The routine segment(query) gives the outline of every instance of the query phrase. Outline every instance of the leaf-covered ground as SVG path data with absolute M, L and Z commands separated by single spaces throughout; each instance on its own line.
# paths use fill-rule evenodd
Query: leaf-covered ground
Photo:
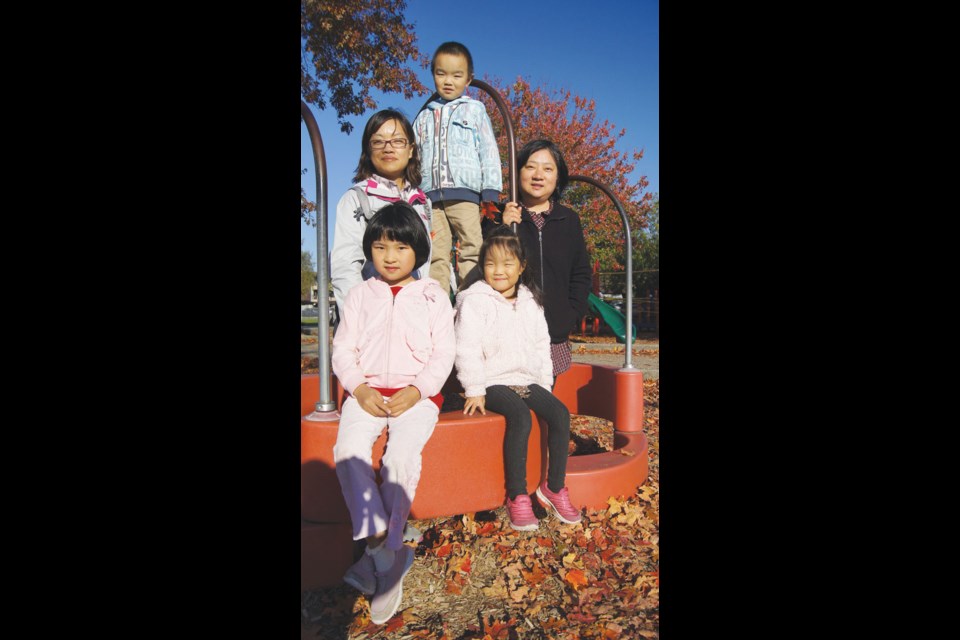
M 659 502 L 658 430 L 659 426 L 659 380 L 648 380 L 644 388 L 646 434 L 649 442 L 649 479 L 633 496 L 611 498 L 604 510 L 589 510 L 579 525 L 564 525 L 533 502 L 541 524 L 536 532 L 515 532 L 507 525 L 505 509 L 413 522 L 425 535 L 416 548 L 416 562 L 404 582 L 403 600 L 396 616 L 383 626 L 370 623 L 368 599 L 347 585 L 304 592 L 301 597 L 302 638 L 361 640 L 376 638 L 469 640 L 605 638 L 659 638 L 658 524 Z M 590 416 L 574 416 L 571 443 L 572 456 L 609 450 L 612 439 L 612 424 Z
M 622 355 L 626 349 L 622 346 L 614 348 L 591 348 L 583 344 L 572 345 L 571 349 L 571 353 L 575 356 L 579 354 L 605 354 Z M 631 352 L 635 356 L 642 356 L 640 355 L 650 356 L 659 355 L 659 349 L 641 348 L 633 348 Z

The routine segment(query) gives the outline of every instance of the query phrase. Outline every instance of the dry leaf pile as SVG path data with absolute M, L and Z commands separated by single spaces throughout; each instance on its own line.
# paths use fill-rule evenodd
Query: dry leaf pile
M 571 350 L 571 354 L 605 354 L 616 355 L 624 353 L 626 347 L 622 347 L 611 349 L 595 349 L 587 348 L 584 344 L 572 345 Z M 633 348 L 631 354 L 638 356 L 642 355 L 651 357 L 659 355 L 659 349 L 655 349 Z
M 468 640 L 597 638 L 602 639 L 659 638 L 658 522 L 659 506 L 658 430 L 659 426 L 659 379 L 644 382 L 645 424 L 649 447 L 649 480 L 632 496 L 611 498 L 604 510 L 586 510 L 582 523 L 566 526 L 533 502 L 541 525 L 535 532 L 516 532 L 508 526 L 505 509 L 413 522 L 425 535 L 416 548 L 416 562 L 405 580 L 401 610 L 384 626 L 370 622 L 368 599 L 346 585 L 304 592 L 300 601 L 304 637 L 345 640 L 363 640 L 375 638 Z M 611 423 L 587 416 L 574 416 L 571 443 L 573 455 L 608 450 L 613 439 Z
M 600 335 L 598 336 L 586 334 L 582 335 L 574 333 L 569 336 L 572 343 L 619 344 L 616 338 L 612 335 Z M 657 344 L 660 340 L 655 337 L 643 337 L 653 335 L 640 333 L 634 340 L 634 344 Z
M 319 358 L 316 356 L 301 356 L 301 374 L 319 374 Z

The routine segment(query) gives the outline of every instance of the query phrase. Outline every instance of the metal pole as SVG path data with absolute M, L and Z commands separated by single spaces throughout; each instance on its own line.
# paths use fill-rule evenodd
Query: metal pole
M 327 179 L 325 157 L 322 140 L 317 122 L 306 103 L 301 100 L 301 116 L 307 127 L 310 137 L 315 162 L 317 209 L 317 250 L 318 322 L 319 400 L 315 405 L 315 412 L 308 417 L 320 418 L 314 414 L 336 412 L 336 403 L 332 401 L 331 390 L 329 316 L 329 273 L 327 251 Z
M 634 370 L 632 363 L 633 333 L 632 270 L 632 245 L 629 221 L 626 213 L 620 202 L 608 187 L 594 179 L 580 175 L 571 175 L 568 180 L 585 182 L 600 189 L 612 200 L 620 214 L 624 229 L 624 244 L 626 255 L 626 311 L 625 316 L 626 322 L 625 333 L 625 361 L 623 369 Z
M 510 201 L 517 202 L 518 187 L 515 173 L 516 161 L 516 151 L 513 127 L 508 108 L 500 94 L 488 84 L 482 81 L 475 79 L 468 85 L 484 91 L 491 96 L 501 113 L 506 130 L 509 163 L 508 172 L 510 183 Z M 432 101 L 439 98 L 439 94 L 434 92 L 421 108 L 420 112 Z M 512 223 L 512 229 L 516 234 L 516 223 Z

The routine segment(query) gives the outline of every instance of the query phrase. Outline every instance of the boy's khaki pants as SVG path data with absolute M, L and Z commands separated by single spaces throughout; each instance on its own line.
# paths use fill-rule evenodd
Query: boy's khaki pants
M 476 266 L 480 247 L 482 243 L 480 208 L 479 204 L 460 200 L 451 200 L 432 203 L 431 231 L 434 232 L 430 276 L 439 282 L 444 291 L 450 291 L 452 233 L 456 233 L 460 243 L 457 274 L 461 283 L 468 273 Z

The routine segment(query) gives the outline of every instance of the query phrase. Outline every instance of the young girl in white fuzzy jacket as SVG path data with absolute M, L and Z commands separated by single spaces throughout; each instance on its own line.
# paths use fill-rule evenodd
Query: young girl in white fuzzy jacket
M 491 233 L 483 243 L 479 253 L 478 268 L 469 275 L 457 297 L 455 366 L 466 397 L 464 413 L 471 416 L 478 410 L 485 415 L 487 409 L 503 415 L 506 423 L 504 450 L 507 497 L 506 503 L 511 528 L 527 532 L 537 529 L 538 524 L 526 486 L 526 461 L 532 410 L 548 424 L 548 475 L 536 490 L 537 497 L 565 523 L 574 524 L 581 520 L 580 509 L 572 506 L 565 481 L 571 417 L 564 404 L 551 393 L 553 381 L 549 334 L 538 287 L 526 268 L 526 260 L 521 241 L 505 224 Z

